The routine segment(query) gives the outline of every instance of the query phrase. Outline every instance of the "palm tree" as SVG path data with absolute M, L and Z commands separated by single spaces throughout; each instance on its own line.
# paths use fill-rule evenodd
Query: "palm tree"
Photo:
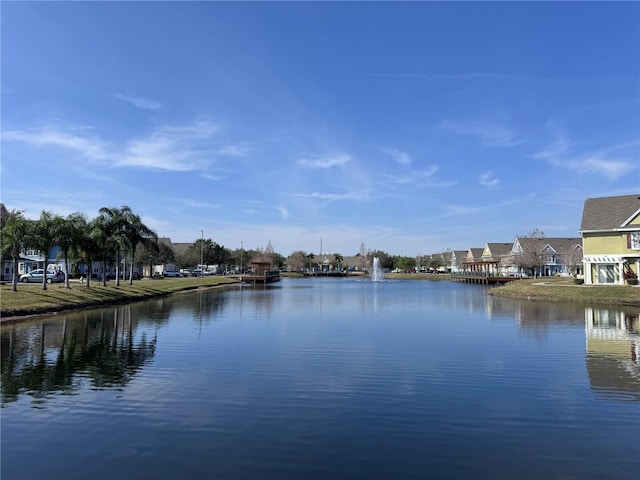
M 312 266 L 315 258 L 315 254 L 311 253 L 310 253 L 306 255 L 306 257 L 309 262 L 309 270 L 312 270 Z
M 337 269 L 339 270 L 342 262 L 343 260 L 343 256 L 339 253 L 335 253 L 334 256 L 334 260 L 336 264 Z
M 39 252 L 44 259 L 43 268 L 44 272 L 42 284 L 42 289 L 47 291 L 47 271 L 49 251 L 57 242 L 55 227 L 58 222 L 58 217 L 51 213 L 43 210 L 38 221 L 32 224 L 29 241 L 29 245 Z
M 102 207 L 99 211 L 104 220 L 103 225 L 110 239 L 110 243 L 115 247 L 116 259 L 116 269 L 115 273 L 116 281 L 116 286 L 120 286 L 120 251 L 126 242 L 125 231 L 127 222 L 126 218 L 127 212 L 131 212 L 130 207 L 124 206 L 120 208 L 116 207 Z
M 152 241 L 148 243 L 144 242 L 140 246 L 136 251 L 135 256 L 131 262 L 135 265 L 144 267 L 148 265 L 149 271 L 149 276 L 153 276 L 153 265 L 157 263 L 156 261 L 160 251 L 160 243 Z
M 65 287 L 70 289 L 69 276 L 69 255 L 74 245 L 78 242 L 84 226 L 86 226 L 86 220 L 83 214 L 77 212 L 69 215 L 65 218 L 60 217 L 56 217 L 54 226 L 58 241 L 64 261 L 66 275 L 65 278 Z
M 112 261 L 114 256 L 118 250 L 119 246 L 116 240 L 114 229 L 115 225 L 107 214 L 103 213 L 101 208 L 100 213 L 90 224 L 90 235 L 95 242 L 102 265 L 102 286 L 106 286 L 106 269 L 108 261 Z
M 75 219 L 78 230 L 78 236 L 72 246 L 72 252 L 73 256 L 81 260 L 86 265 L 87 271 L 87 280 L 86 287 L 90 289 L 90 283 L 92 271 L 92 266 L 93 260 L 99 256 L 100 250 L 95 237 L 98 230 L 94 222 L 88 223 L 85 217 L 82 215 Z
M 14 209 L 6 216 L 1 219 L 0 232 L 1 258 L 11 257 L 13 261 L 12 291 L 17 292 L 18 276 L 18 264 L 21 257 L 21 253 L 26 243 L 28 232 L 28 222 L 23 216 L 24 212 Z
M 133 285 L 133 269 L 136 250 L 139 244 L 150 246 L 157 241 L 157 234 L 150 228 L 143 224 L 140 217 L 132 212 L 128 206 L 123 206 L 121 211 L 124 221 L 123 227 L 124 231 L 123 233 L 131 254 L 131 261 L 129 267 L 129 284 Z

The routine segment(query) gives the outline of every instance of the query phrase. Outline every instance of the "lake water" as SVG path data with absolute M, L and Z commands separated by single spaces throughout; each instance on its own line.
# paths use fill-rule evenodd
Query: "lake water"
M 640 308 L 592 308 L 575 305 L 537 303 L 486 296 L 486 287 L 441 281 L 371 281 L 359 279 L 286 279 L 275 285 L 194 292 L 118 307 L 70 313 L 1 329 L 1 479 L 128 479 L 151 478 L 238 479 L 637 479 L 640 471 Z

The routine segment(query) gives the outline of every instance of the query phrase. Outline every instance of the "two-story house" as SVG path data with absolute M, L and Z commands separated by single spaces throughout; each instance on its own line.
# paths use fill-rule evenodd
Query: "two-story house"
M 584 276 L 585 284 L 625 284 L 625 276 L 636 275 L 640 272 L 640 194 L 594 198 L 586 199 L 584 206 L 580 232 L 583 238 L 583 250 Z
M 533 276 L 537 277 L 544 276 L 578 274 L 582 273 L 582 264 L 583 254 L 581 238 L 520 237 L 516 237 L 509 255 L 505 255 L 502 262 L 508 275 L 517 276 Z

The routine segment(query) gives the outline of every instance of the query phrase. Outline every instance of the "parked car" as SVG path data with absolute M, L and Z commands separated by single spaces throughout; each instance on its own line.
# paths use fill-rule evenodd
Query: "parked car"
M 180 269 L 180 272 L 183 277 L 189 277 L 194 276 L 193 272 L 189 269 Z
M 203 270 L 199 268 L 195 268 L 192 273 L 192 276 L 197 277 L 204 276 L 208 276 L 212 275 L 212 273 L 206 270 L 203 271 Z
M 25 283 L 42 283 L 44 274 L 44 269 L 37 269 L 25 274 L 20 276 L 20 282 Z M 47 270 L 46 275 L 46 283 L 55 283 L 64 282 L 65 278 L 65 274 L 61 271 L 57 271 Z
M 163 272 L 163 277 L 182 277 L 182 275 L 179 271 L 171 270 L 166 270 L 164 271 Z
M 124 272 L 120 272 L 119 276 L 121 280 L 129 280 L 129 273 L 127 270 L 126 275 Z M 116 276 L 115 272 L 108 272 L 106 275 L 107 280 L 115 280 Z M 133 280 L 137 280 L 141 279 L 143 275 L 137 272 L 133 272 Z

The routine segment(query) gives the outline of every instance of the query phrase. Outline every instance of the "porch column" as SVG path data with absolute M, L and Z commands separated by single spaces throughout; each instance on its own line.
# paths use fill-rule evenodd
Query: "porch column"
M 583 263 L 584 273 L 583 271 L 584 279 L 584 283 L 587 284 L 592 284 L 592 265 L 590 261 L 584 259 Z
M 625 284 L 624 275 L 624 263 L 625 262 L 621 261 L 618 263 L 619 269 L 619 282 L 617 282 L 621 285 L 623 285 Z

